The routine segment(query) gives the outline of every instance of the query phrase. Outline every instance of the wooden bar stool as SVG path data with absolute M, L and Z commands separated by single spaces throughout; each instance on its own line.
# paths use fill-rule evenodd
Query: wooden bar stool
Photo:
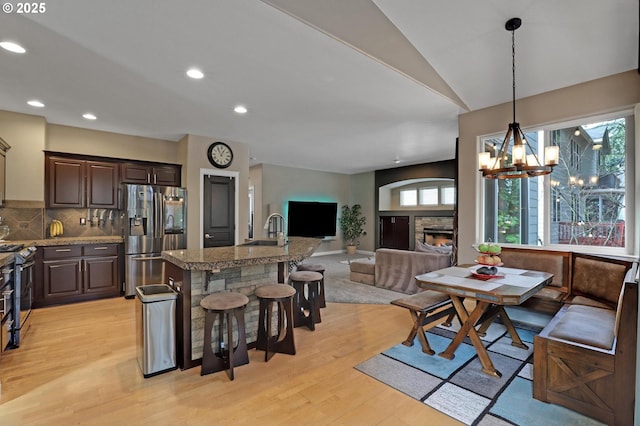
M 320 264 L 301 264 L 297 266 L 297 271 L 310 271 L 317 272 L 322 274 L 322 280 L 320 281 L 319 296 L 319 308 L 326 308 L 325 291 L 324 279 L 325 267 Z
M 292 355 L 296 354 L 293 329 L 293 297 L 297 291 L 291 286 L 284 284 L 268 284 L 256 288 L 255 294 L 259 300 L 259 316 L 256 349 L 265 351 L 265 363 L 276 353 L 283 353 Z M 275 336 L 272 329 L 274 306 L 277 306 L 277 328 Z
M 290 281 L 296 291 L 294 298 L 294 327 L 307 326 L 311 331 L 315 330 L 315 324 L 321 322 L 319 299 L 319 286 L 323 276 L 319 272 L 307 271 L 294 271 L 289 276 Z M 308 309 L 308 313 L 304 312 Z
M 201 372 L 201 376 L 219 371 L 226 370 L 230 380 L 234 380 L 234 367 L 249 363 L 247 348 L 244 315 L 245 306 L 249 303 L 248 297 L 242 294 L 233 292 L 219 292 L 208 295 L 201 300 L 200 305 L 205 311 L 204 345 Z M 216 319 L 218 320 L 217 347 L 215 353 L 212 347 L 212 329 Z M 233 321 L 234 317 L 237 325 L 237 341 L 234 346 L 233 335 Z M 224 325 L 226 321 L 226 334 L 227 348 L 224 347 Z

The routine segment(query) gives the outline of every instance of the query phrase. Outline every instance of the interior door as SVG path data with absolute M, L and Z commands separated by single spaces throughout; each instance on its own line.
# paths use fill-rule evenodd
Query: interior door
M 235 223 L 235 178 L 222 176 L 204 176 L 203 195 L 203 247 L 210 247 L 229 246 L 234 245 Z

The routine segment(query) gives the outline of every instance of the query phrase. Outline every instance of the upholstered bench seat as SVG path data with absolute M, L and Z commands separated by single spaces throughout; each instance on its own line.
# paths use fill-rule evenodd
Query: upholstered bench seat
M 575 305 L 571 305 L 549 333 L 549 337 L 555 338 L 603 349 L 610 350 L 613 346 L 615 335 L 615 331 L 616 311 L 589 306 Z
M 375 285 L 375 259 L 358 259 L 350 262 L 350 280 L 353 281 L 371 285 Z

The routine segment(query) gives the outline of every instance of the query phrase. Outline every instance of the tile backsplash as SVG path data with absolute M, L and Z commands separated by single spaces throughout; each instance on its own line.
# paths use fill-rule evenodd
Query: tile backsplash
M 0 208 L 0 217 L 2 217 L 2 224 L 10 227 L 10 235 L 5 239 L 9 241 L 50 238 L 49 225 L 54 218 L 63 222 L 64 232 L 63 237 L 110 236 L 121 235 L 122 221 L 120 210 L 112 209 L 55 209 L 33 208 Z

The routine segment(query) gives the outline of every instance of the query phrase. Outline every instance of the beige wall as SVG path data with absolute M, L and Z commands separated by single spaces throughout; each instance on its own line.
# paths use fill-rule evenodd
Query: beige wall
M 350 179 L 348 175 L 263 164 L 262 169 L 262 189 L 261 216 L 256 216 L 256 222 L 255 237 L 264 236 L 263 225 L 268 215 L 275 212 L 282 213 L 285 205 L 290 200 L 313 201 L 334 201 L 338 203 L 338 217 L 342 205 L 350 202 L 349 194 Z M 340 233 L 338 224 L 338 235 L 334 238 L 328 238 L 322 242 L 316 252 L 335 252 L 344 250 L 344 245 Z
M 250 176 L 249 181 L 249 186 L 254 188 L 254 236 L 262 236 L 262 228 L 265 221 L 261 218 L 266 218 L 267 214 L 263 215 L 262 202 L 262 194 L 263 190 L 262 181 L 263 165 L 262 164 L 251 167 L 249 172 Z
M 375 252 L 375 229 L 376 225 L 375 220 L 376 209 L 375 202 L 375 172 L 367 172 L 350 176 L 350 205 L 357 204 L 361 204 L 363 215 L 367 220 L 364 229 L 367 234 L 360 238 L 360 244 L 357 250 L 365 252 Z
M 6 200 L 33 201 L 44 202 L 44 156 L 43 151 L 46 145 L 46 120 L 42 117 L 4 111 L 0 111 L 0 135 L 11 147 L 6 156 Z
M 209 145 L 216 140 L 212 138 L 193 135 L 187 135 L 177 142 L 50 124 L 42 117 L 4 111 L 0 111 L 0 135 L 11 147 L 7 154 L 7 200 L 34 201 L 44 204 L 44 150 L 51 151 L 125 159 L 182 164 L 182 181 L 188 192 L 188 232 L 187 239 L 189 248 L 200 248 L 201 222 L 201 173 L 220 174 L 235 172 L 238 177 L 238 192 L 237 231 L 239 242 L 247 238 L 249 169 L 248 162 L 248 148 L 246 144 L 227 141 L 235 153 L 232 165 L 224 170 L 216 169 L 208 162 L 206 153 Z
M 179 151 L 183 158 L 183 186 L 187 186 L 188 194 L 188 210 L 187 215 L 188 219 L 187 244 L 188 248 L 201 248 L 202 222 L 202 174 L 227 176 L 237 174 L 237 191 L 236 196 L 238 203 L 236 214 L 237 243 L 242 242 L 248 237 L 248 199 L 249 177 L 249 156 L 248 145 L 231 141 L 225 141 L 233 151 L 234 157 L 231 166 L 225 169 L 216 169 L 207 160 L 207 150 L 210 144 L 218 140 L 214 138 L 194 135 L 188 135 L 179 142 Z
M 48 124 L 44 117 L 4 111 L 0 111 L 0 135 L 11 147 L 7 154 L 7 191 L 6 200 L 44 202 L 44 150 L 116 158 L 173 163 L 180 163 L 176 160 L 178 144 L 172 141 L 140 137 L 52 124 Z
M 516 104 L 517 119 L 523 128 L 586 117 L 629 109 L 640 102 L 640 76 L 635 70 L 518 100 Z M 480 175 L 477 169 L 478 137 L 496 133 L 506 133 L 508 124 L 512 119 L 511 103 L 508 103 L 464 114 L 459 117 L 459 182 L 458 190 L 459 210 L 458 231 L 459 239 L 459 262 L 472 262 L 476 257 L 471 245 L 479 241 L 481 230 L 479 225 L 480 187 Z M 636 175 L 636 187 L 640 184 Z
M 173 141 L 140 137 L 136 136 L 92 130 L 60 125 L 48 124 L 47 129 L 46 150 L 69 153 L 136 160 L 171 163 L 177 164 L 177 154 L 178 144 Z

